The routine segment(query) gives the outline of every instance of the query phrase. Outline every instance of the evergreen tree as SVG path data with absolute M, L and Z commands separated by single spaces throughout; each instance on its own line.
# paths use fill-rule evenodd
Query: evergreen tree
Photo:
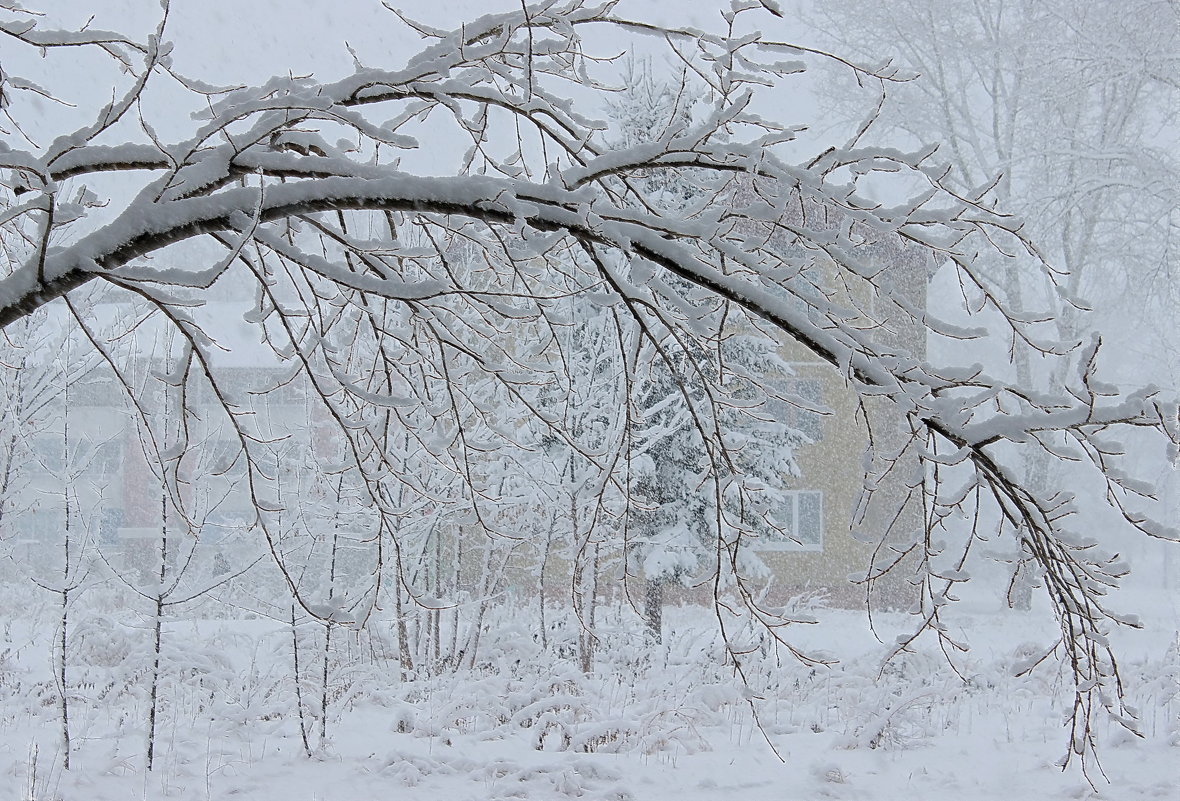
M 700 297 L 688 283 L 667 276 L 665 293 L 682 297 L 681 313 L 697 318 L 696 334 L 660 325 L 658 318 L 638 328 L 640 370 L 633 378 L 631 427 L 631 495 L 625 515 L 627 575 L 643 578 L 643 612 L 651 640 L 661 641 L 664 589 L 670 582 L 706 581 L 727 569 L 757 571 L 761 564 L 739 547 L 743 533 L 771 534 L 779 525 L 771 512 L 781 501 L 787 476 L 796 472 L 791 449 L 802 440 L 801 435 L 774 421 L 767 409 L 766 385 L 742 380 L 742 375 L 785 376 L 790 370 L 775 354 L 775 342 L 763 336 L 726 303 Z M 682 134 L 692 126 L 692 103 L 685 91 L 684 75 L 678 85 L 655 77 L 650 62 L 629 61 L 624 74 L 625 87 L 609 106 L 621 148 L 632 148 Z M 662 213 L 690 215 L 700 173 L 671 167 L 644 170 L 633 181 L 646 203 L 657 202 Z M 714 431 L 728 432 L 720 449 L 706 447 Z M 740 475 L 742 479 L 724 487 L 720 476 Z

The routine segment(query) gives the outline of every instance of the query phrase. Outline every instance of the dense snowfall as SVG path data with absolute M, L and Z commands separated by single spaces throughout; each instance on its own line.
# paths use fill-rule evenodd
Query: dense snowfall
M 1173 243 L 1180 228 L 1179 10 L 1166 0 L 1124 4 L 912 2 L 885 9 L 854 2 L 583 0 L 514 3 L 196 4 L 73 0 L 38 9 L 0 0 L 0 607 L 0 770 L 10 794 L 31 801 L 83 798 L 681 798 L 1180 798 L 1180 561 L 1175 472 L 1180 455 Z

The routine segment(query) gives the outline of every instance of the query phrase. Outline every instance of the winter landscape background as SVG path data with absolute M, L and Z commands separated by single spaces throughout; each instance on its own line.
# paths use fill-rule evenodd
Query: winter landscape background
M 1180 12 L 1173 3 L 844 2 L 382 3 L 61 2 L 44 9 L 0 0 L 0 419 L 0 785 L 13 798 L 803 798 L 1180 798 L 1180 553 L 1177 546 L 1176 263 Z

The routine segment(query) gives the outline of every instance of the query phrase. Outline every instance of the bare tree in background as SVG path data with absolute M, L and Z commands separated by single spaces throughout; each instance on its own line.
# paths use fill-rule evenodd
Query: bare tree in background
M 1174 377 L 1177 362 L 1171 335 L 1175 314 L 1174 254 L 1180 222 L 1180 169 L 1175 131 L 1180 108 L 1180 88 L 1175 79 L 1180 33 L 1180 13 L 1173 2 L 1146 0 L 1116 6 L 1055 1 L 991 4 L 905 0 L 870 18 L 859 4 L 842 2 L 815 4 L 813 21 L 844 54 L 871 59 L 892 58 L 891 69 L 920 77 L 893 86 L 890 102 L 872 124 L 877 135 L 935 142 L 952 167 L 944 184 L 966 194 L 988 184 L 1001 207 L 1027 221 L 1024 230 L 1059 273 L 1054 282 L 1022 259 L 985 258 L 998 294 L 1009 306 L 1052 310 L 1041 314 L 1059 341 L 1070 342 L 1084 336 L 1089 300 L 1120 323 L 1128 314 L 1156 321 L 1124 342 L 1153 363 L 1167 353 L 1162 369 Z M 1065 358 L 1043 363 L 1035 349 L 1013 342 L 1014 368 L 1021 386 L 1060 386 L 1067 382 L 1073 364 Z M 1062 477 L 1060 460 L 1050 452 L 1028 452 L 1025 471 L 1038 492 L 1047 494 Z M 1009 602 L 1027 609 L 1031 600 L 1035 559 L 1017 556 Z M 849 116 L 863 116 L 860 101 L 838 102 Z M 880 82 L 861 82 L 859 94 L 879 92 Z M 849 99 L 849 93 L 831 92 L 827 97 Z M 1057 308 L 1058 294 L 1073 300 Z
M 487 16 L 449 32 L 390 15 L 379 24 L 407 25 L 424 39 L 424 50 L 401 64 L 357 67 L 355 74 L 331 83 L 281 74 L 260 87 L 212 87 L 173 70 L 165 23 L 144 43 L 107 30 L 54 30 L 33 15 L 7 11 L 1 29 L 15 46 L 46 52 L 35 76 L 4 75 L 1 325 L 10 326 L 96 280 L 141 299 L 188 343 L 175 375 L 212 393 L 236 440 L 255 521 L 295 599 L 313 614 L 279 547 L 277 473 L 266 465 L 264 435 L 245 395 L 226 380 L 218 358 L 235 343 L 201 298 L 225 285 L 254 293 L 253 306 L 232 322 L 269 347 L 269 366 L 285 372 L 253 388 L 264 396 L 296 381 L 308 390 L 371 514 L 376 565 L 371 590 L 333 623 L 362 626 L 391 580 L 413 594 L 402 560 L 402 526 L 425 508 L 451 510 L 462 525 L 492 537 L 516 537 L 504 472 L 528 465 L 546 437 L 565 442 L 582 462 L 581 490 L 605 516 L 631 504 L 626 439 L 588 449 L 565 426 L 552 401 L 568 392 L 570 296 L 608 309 L 620 342 L 648 346 L 672 375 L 703 454 L 700 480 L 712 543 L 710 578 L 726 649 L 740 673 L 746 653 L 736 628 L 752 616 L 784 645 L 789 617 L 759 606 L 742 567 L 743 549 L 759 532 L 733 509 L 766 509 L 763 485 L 741 469 L 733 419 L 762 409 L 768 391 L 757 375 L 744 376 L 741 392 L 690 354 L 711 349 L 729 317 L 773 349 L 789 339 L 813 351 L 866 400 L 890 403 L 907 436 L 885 459 L 914 455 L 925 467 L 931 504 L 946 513 L 991 508 L 1002 528 L 1043 571 L 1046 591 L 1061 622 L 1060 652 L 1077 680 L 1071 752 L 1084 756 L 1093 746 L 1090 711 L 1101 706 L 1133 728 L 1106 633 L 1110 624 L 1133 623 L 1105 605 L 1125 567 L 1071 517 L 1069 488 L 1027 484 L 1013 465 L 1029 450 L 1080 461 L 1127 528 L 1174 540 L 1177 534 L 1153 521 L 1149 488 L 1134 479 L 1115 441 L 1120 435 L 1175 447 L 1177 406 L 1152 388 L 1124 391 L 1098 379 L 1098 341 L 1058 342 L 981 267 L 980 254 L 1031 254 L 1042 281 L 1060 287 L 1061 275 L 1038 261 L 1017 220 L 994 208 L 993 195 L 947 184 L 930 147 L 908 152 L 839 142 L 795 164 L 784 157 L 797 132 L 779 116 L 784 93 L 807 61 L 836 58 L 775 40 L 775 3 L 732 3 L 710 32 L 661 26 L 619 16 L 613 4 L 572 0 Z M 918 325 L 964 339 L 988 335 L 940 323 L 937 309 L 914 308 L 872 244 L 885 238 L 911 244 L 955 269 L 969 304 L 994 309 L 1006 326 L 1001 335 L 1069 367 L 1067 385 L 1049 395 L 961 363 L 928 364 L 885 337 L 876 309 L 892 304 Z M 637 39 L 686 65 L 686 87 L 704 99 L 651 142 L 622 146 L 573 103 L 608 102 L 617 69 L 608 59 Z M 89 53 L 109 57 L 116 97 L 79 128 L 38 144 L 22 140 L 21 122 L 41 95 L 88 103 L 71 91 L 67 63 Z M 693 200 L 671 212 L 636 178 L 672 169 L 690 176 Z M 966 574 L 926 561 L 943 589 L 922 612 L 923 627 L 947 638 L 940 612 Z M 398 166 L 416 148 L 431 151 L 429 175 Z M 845 63 L 859 78 L 890 85 L 891 74 Z M 622 381 L 633 390 L 636 366 L 623 349 Z M 178 91 L 191 97 L 195 123 L 175 100 Z M 167 142 L 156 131 L 180 127 L 189 133 Z M 442 492 L 429 476 L 452 475 Z

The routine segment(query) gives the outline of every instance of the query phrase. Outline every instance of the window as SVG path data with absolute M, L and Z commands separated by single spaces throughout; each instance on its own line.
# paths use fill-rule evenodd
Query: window
M 61 436 L 56 436 L 49 434 L 37 435 L 32 443 L 34 471 L 41 474 L 58 475 L 62 473 L 65 463 L 63 451 L 64 447 Z
M 109 440 L 95 445 L 92 453 L 82 455 L 88 459 L 84 465 L 84 469 L 87 474 L 102 476 L 113 476 L 120 471 L 122 464 L 122 450 L 120 442 Z
M 70 403 L 76 406 L 93 407 L 122 407 L 126 401 L 125 391 L 121 384 L 110 378 L 101 378 L 94 380 L 75 383 L 70 385 Z
M 758 544 L 759 548 L 766 550 L 788 550 L 823 551 L 823 492 L 814 490 L 801 490 L 784 493 L 783 503 L 771 515 L 773 526 L 769 527 Z
M 122 526 L 123 518 L 122 508 L 104 508 L 100 514 L 98 521 L 98 537 L 101 545 L 110 546 L 117 544 L 119 537 L 119 530 Z
M 783 382 L 781 393 L 785 400 L 771 399 L 768 405 L 776 420 L 803 434 L 813 443 L 819 442 L 823 436 L 823 415 L 806 407 L 823 408 L 823 395 L 820 381 L 813 379 L 793 379 Z
M 242 454 L 240 441 L 231 439 L 209 440 L 205 445 L 202 455 L 205 470 L 215 474 L 222 474 L 236 466 L 240 468 L 244 466 L 245 460 Z
M 58 541 L 63 537 L 64 525 L 62 515 L 56 510 L 49 510 L 37 509 L 21 517 L 17 528 L 23 540 L 36 542 L 47 543 Z
M 109 477 L 118 473 L 122 465 L 122 444 L 112 439 L 93 444 L 81 438 L 76 442 L 72 442 L 68 462 L 64 458 L 63 449 L 64 445 L 61 435 L 38 435 L 33 442 L 33 467 L 36 472 L 43 475 L 62 476 L 67 467 L 72 476 L 80 472 L 92 477 Z

